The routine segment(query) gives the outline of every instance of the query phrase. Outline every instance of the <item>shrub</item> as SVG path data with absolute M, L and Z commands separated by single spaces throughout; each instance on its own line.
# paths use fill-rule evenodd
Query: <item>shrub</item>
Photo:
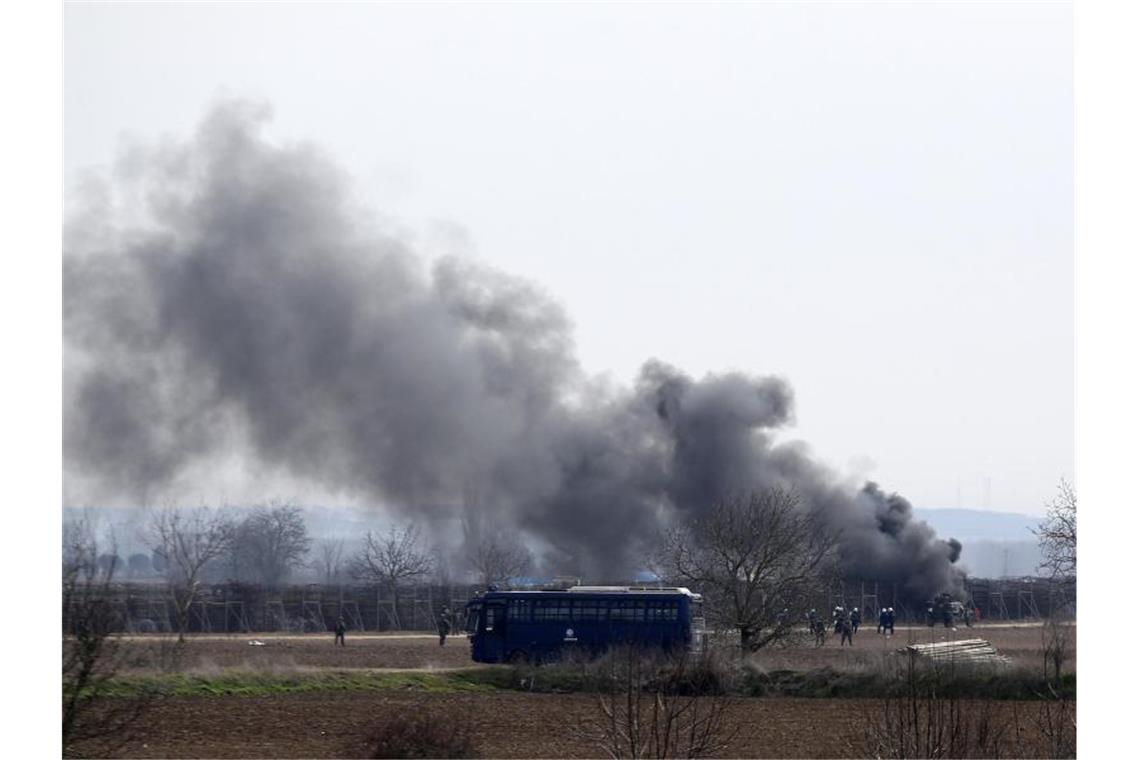
M 369 735 L 367 757 L 372 758 L 474 758 L 478 756 L 474 746 L 474 733 L 472 725 L 467 721 L 456 716 L 436 711 L 428 711 L 411 706 L 389 714 Z
M 739 727 L 729 723 L 725 673 L 714 656 L 665 656 L 630 647 L 612 650 L 593 664 L 592 670 L 599 687 L 596 693 L 596 709 L 577 725 L 578 738 L 612 758 L 701 758 L 721 751 L 734 739 Z

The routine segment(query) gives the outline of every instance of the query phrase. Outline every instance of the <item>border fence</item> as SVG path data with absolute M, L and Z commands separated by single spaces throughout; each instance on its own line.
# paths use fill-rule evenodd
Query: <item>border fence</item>
M 1074 583 L 1057 583 L 1047 578 L 1036 577 L 994 579 L 972 578 L 965 583 L 966 603 L 972 605 L 978 621 L 1023 621 L 1054 618 L 1071 619 L 1076 617 L 1076 591 Z M 840 606 L 849 609 L 858 606 L 865 620 L 875 621 L 881 608 L 893 607 L 898 621 L 910 624 L 925 622 L 925 609 L 916 607 L 914 599 L 905 595 L 897 582 L 887 582 L 842 580 L 829 586 L 827 598 L 818 609 L 822 612 Z
M 294 584 L 275 589 L 250 584 L 228 583 L 203 586 L 189 609 L 188 633 L 237 634 L 259 632 L 310 633 L 331 631 L 342 618 L 350 631 L 433 631 L 445 606 L 451 611 L 453 631 L 460 626 L 465 603 L 483 587 L 469 584 L 436 585 L 424 584 L 401 587 L 394 596 L 390 589 L 359 585 Z M 1076 593 L 1074 584 L 1056 584 L 1045 578 L 1019 578 L 1011 579 L 970 579 L 966 585 L 967 601 L 972 603 L 980 621 L 1018 621 L 1058 617 L 1066 620 L 1076 615 Z M 176 630 L 176 614 L 166 586 L 161 583 L 121 583 L 110 587 L 108 602 L 116 612 L 122 630 L 131 633 L 168 633 Z M 822 613 L 837 606 L 861 608 L 865 620 L 876 620 L 879 608 L 893 607 L 900 624 L 924 622 L 925 610 L 908 603 L 897 583 L 847 580 L 833 583 L 817 607 Z
M 203 586 L 189 608 L 188 633 L 235 634 L 257 632 L 307 633 L 332 631 L 342 617 L 349 631 L 390 631 L 435 630 L 442 608 L 451 610 L 453 627 L 458 624 L 465 604 L 479 587 L 467 585 L 419 585 L 400 588 L 394 597 L 390 589 L 378 590 L 376 586 L 300 584 L 271 589 L 256 585 L 230 583 Z M 176 630 L 176 613 L 167 587 L 160 583 L 122 583 L 111 586 L 107 602 L 116 611 L 122 630 L 131 633 L 168 633 Z

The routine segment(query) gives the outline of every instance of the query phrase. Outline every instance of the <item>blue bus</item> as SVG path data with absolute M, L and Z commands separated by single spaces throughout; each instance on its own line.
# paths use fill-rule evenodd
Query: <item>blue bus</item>
M 701 597 L 685 588 L 667 588 L 604 586 L 576 586 L 562 590 L 487 590 L 467 603 L 465 629 L 470 641 L 472 660 L 483 663 L 553 663 L 572 651 L 587 656 L 597 656 L 614 644 L 657 648 L 665 651 L 696 650 L 703 646 L 704 624 Z

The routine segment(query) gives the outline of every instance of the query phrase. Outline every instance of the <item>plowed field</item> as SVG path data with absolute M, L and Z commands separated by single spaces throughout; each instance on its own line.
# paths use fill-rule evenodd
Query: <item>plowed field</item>
M 349 633 L 345 647 L 334 646 L 332 635 L 288 635 L 266 634 L 224 635 L 191 635 L 182 649 L 180 668 L 186 670 L 211 670 L 233 668 L 280 671 L 295 668 L 351 669 L 360 668 L 431 669 L 473 666 L 466 638 L 462 635 L 449 637 L 445 646 L 440 647 L 437 636 L 430 634 L 382 635 Z M 873 628 L 862 628 L 854 638 L 854 647 L 840 646 L 838 636 L 829 635 L 826 645 L 818 648 L 806 642 L 793 646 L 769 649 L 752 658 L 757 665 L 766 669 L 806 669 L 829 666 L 839 669 L 868 665 L 911 642 L 919 643 L 952 639 L 984 638 L 1017 663 L 1037 667 L 1041 665 L 1042 633 L 1041 626 L 1004 624 L 946 629 L 942 627 L 897 628 L 894 637 L 879 636 Z M 126 639 L 126 644 L 142 651 L 170 638 L 155 636 L 136 636 Z M 1069 626 L 1068 631 L 1074 653 L 1076 644 L 1076 626 Z M 1069 668 L 1074 670 L 1075 662 L 1070 659 Z
M 461 715 L 476 725 L 477 750 L 482 757 L 597 757 L 605 754 L 577 728 L 595 706 L 587 696 L 511 693 L 426 695 L 332 693 L 252 697 L 188 698 L 168 699 L 153 709 L 130 743 L 118 753 L 127 757 L 245 758 L 364 757 L 367 736 L 378 718 L 397 707 L 412 705 L 432 715 Z M 843 757 L 858 754 L 865 703 L 853 700 L 735 699 L 731 707 L 733 722 L 741 725 L 739 736 L 723 754 L 732 757 Z
M 93 756 L 219 758 L 365 757 L 369 735 L 384 716 L 406 708 L 445 720 L 457 718 L 472 724 L 480 757 L 597 757 L 606 754 L 582 727 L 588 716 L 597 717 L 598 702 L 590 695 L 535 693 L 493 690 L 481 692 L 442 692 L 392 688 L 379 691 L 317 691 L 263 695 L 170 696 L 155 702 L 132 730 L 130 741 L 118 750 L 96 742 L 79 750 Z M 137 636 L 123 640 L 135 657 L 135 674 L 146 670 L 149 651 L 181 649 L 177 670 L 208 677 L 233 672 L 301 673 L 364 670 L 447 670 L 473 667 L 465 637 L 453 637 L 441 648 L 435 635 L 348 635 L 347 647 L 334 647 L 331 636 L 244 635 L 193 635 L 183 647 L 174 647 L 169 637 Z M 722 757 L 849 757 L 866 755 L 865 727 L 881 702 L 870 699 L 735 698 L 729 702 L 729 722 L 739 730 Z M 908 642 L 983 637 L 1017 661 L 1040 667 L 1042 639 L 1040 626 L 978 626 L 956 630 L 937 628 L 900 629 L 891 640 L 864 628 L 855 638 L 855 646 L 840 648 L 834 636 L 820 649 L 810 644 L 774 649 L 752 658 L 757 669 L 807 669 L 829 666 L 842 670 L 870 666 Z M 998 716 L 1018 709 L 1022 726 L 1037 707 L 1031 703 L 985 702 L 985 709 Z M 1075 646 L 1075 627 L 1069 630 Z
M 425 634 L 399 635 L 347 635 L 345 646 L 334 646 L 333 636 L 301 635 L 248 634 L 227 636 L 223 635 L 189 636 L 179 655 L 179 669 L 191 671 L 211 671 L 234 668 L 275 671 L 294 669 L 350 669 L 367 668 L 422 669 L 451 668 L 473 666 L 466 637 L 449 637 L 445 645 L 441 647 L 437 636 Z M 126 639 L 126 644 L 142 653 L 160 643 L 169 643 L 169 638 L 154 636 L 137 636 Z

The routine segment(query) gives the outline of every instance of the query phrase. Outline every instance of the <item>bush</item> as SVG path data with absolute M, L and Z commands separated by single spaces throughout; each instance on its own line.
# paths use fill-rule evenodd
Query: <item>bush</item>
M 612 650 L 594 664 L 593 671 L 600 687 L 596 695 L 596 710 L 577 726 L 578 738 L 613 758 L 646 758 L 703 757 L 722 751 L 735 736 L 739 727 L 729 723 L 725 673 L 714 656 L 666 656 L 629 647 Z
M 1075 681 L 1072 685 L 1072 697 L 1065 684 L 1046 681 L 1041 691 L 1034 687 L 1041 682 L 1026 672 L 987 673 L 984 668 L 932 667 L 912 656 L 893 673 L 893 686 L 881 699 L 877 708 L 864 707 L 864 754 L 878 758 L 920 758 L 1075 757 L 1076 745 Z M 1032 693 L 1036 701 L 1036 718 L 1023 726 L 1018 713 L 1026 708 L 1017 701 L 1020 689 Z M 1008 706 L 1001 703 L 999 695 L 991 693 L 979 698 L 973 693 L 992 684 L 999 684 L 1008 688 L 1013 701 Z
M 468 721 L 437 711 L 427 711 L 413 706 L 391 713 L 368 735 L 368 758 L 478 758 L 474 745 L 474 733 L 472 725 Z
M 856 670 L 838 670 L 828 667 L 809 670 L 779 669 L 765 672 L 753 670 L 745 672 L 733 693 L 755 697 L 866 698 L 897 697 L 907 694 L 912 684 L 925 693 L 935 688 L 943 696 L 967 699 L 1020 700 L 1051 700 L 1053 691 L 1061 698 L 1072 699 L 1076 694 L 1076 673 L 1066 673 L 1056 682 L 1047 681 L 1039 672 L 1025 668 L 1001 668 L 960 666 L 956 668 L 940 668 L 917 662 L 904 679 L 905 661 L 888 662 L 879 667 Z
M 657 670 L 656 676 L 651 683 L 654 688 L 663 690 L 669 693 L 684 696 L 719 696 L 734 693 L 738 687 L 739 675 L 738 668 L 719 651 L 707 649 L 699 653 L 683 655 L 679 657 L 665 658 L 656 662 Z
M 594 658 L 581 654 L 567 656 L 555 663 L 540 666 L 528 664 L 472 672 L 458 677 L 503 688 L 544 693 L 595 693 L 608 690 L 612 685 L 615 664 L 624 662 L 633 657 L 641 661 L 645 682 L 642 687 L 654 692 L 660 686 L 671 693 L 693 696 L 708 696 L 735 693 L 739 686 L 739 668 L 720 650 L 707 649 L 699 653 L 678 652 L 670 655 L 651 648 L 641 649 L 618 646 Z

